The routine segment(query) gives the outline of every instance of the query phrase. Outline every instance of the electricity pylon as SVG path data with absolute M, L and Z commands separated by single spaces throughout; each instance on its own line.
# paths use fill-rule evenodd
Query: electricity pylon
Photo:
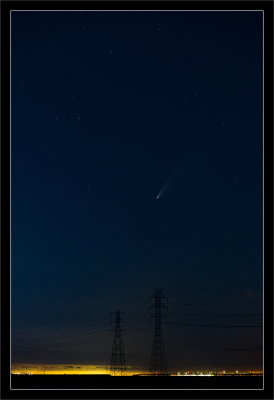
M 163 308 L 167 312 L 167 297 L 162 294 L 162 289 L 156 288 L 153 295 L 148 299 L 153 300 L 153 304 L 149 307 L 154 309 L 154 311 L 149 318 L 154 318 L 155 323 L 152 352 L 150 362 L 150 372 L 156 375 L 164 375 L 168 374 L 166 360 L 162 330 L 162 319 L 166 317 L 163 315 L 162 310 Z
M 115 320 L 114 336 L 113 343 L 111 361 L 110 371 L 112 375 L 122 375 L 120 376 L 126 375 L 126 367 L 124 351 L 124 346 L 123 342 L 122 333 L 125 330 L 121 328 L 121 323 L 123 322 L 121 319 L 121 313 L 119 309 L 118 309 L 115 314 L 116 315 Z

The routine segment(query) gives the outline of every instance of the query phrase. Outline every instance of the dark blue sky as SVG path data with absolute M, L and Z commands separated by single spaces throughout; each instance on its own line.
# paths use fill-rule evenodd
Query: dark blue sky
M 262 118 L 262 14 L 258 12 L 12 12 L 12 317 L 13 325 L 12 362 L 106 364 L 110 362 L 112 338 L 108 333 L 110 313 L 119 307 L 126 312 L 126 356 L 129 364 L 146 368 L 152 346 L 153 323 L 148 321 L 147 298 L 159 286 L 169 298 L 169 315 L 165 329 L 168 365 L 170 369 L 196 367 L 237 368 L 262 367 L 261 329 L 253 326 L 262 325 L 262 161 L 263 141 Z M 155 198 L 166 184 L 166 189 L 160 198 Z

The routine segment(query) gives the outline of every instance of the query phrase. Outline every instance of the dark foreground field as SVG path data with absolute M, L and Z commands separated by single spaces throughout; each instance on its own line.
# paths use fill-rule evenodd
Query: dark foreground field
M 11 389 L 102 389 L 115 389 L 119 388 L 128 389 L 126 388 L 135 389 L 159 388 L 166 389 L 262 389 L 263 385 L 263 376 L 230 376 L 190 377 L 172 377 L 168 376 L 164 377 L 144 377 L 140 376 L 120 377 L 115 377 L 104 375 L 16 375 L 12 375 L 11 384 Z

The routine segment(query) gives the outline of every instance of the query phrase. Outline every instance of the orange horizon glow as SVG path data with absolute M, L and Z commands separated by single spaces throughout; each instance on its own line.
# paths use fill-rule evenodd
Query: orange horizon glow
M 13 364 L 11 370 L 11 374 L 39 374 L 62 375 L 74 375 L 78 374 L 82 375 L 89 374 L 99 374 L 97 375 L 106 374 L 110 374 L 110 370 L 109 366 L 101 365 L 92 365 L 70 364 L 44 364 L 46 365 L 38 364 L 34 364 L 22 363 L 20 364 Z M 132 369 L 129 365 L 127 368 L 127 376 L 138 374 L 146 373 L 147 371 Z
M 43 374 L 58 375 L 86 375 L 90 374 L 95 375 L 110 374 L 110 370 L 109 366 L 103 365 L 96 365 L 66 364 L 36 364 L 23 363 L 19 364 L 13 364 L 11 370 L 11 374 L 28 374 L 39 375 Z M 226 371 L 227 374 L 235 373 L 236 372 L 240 374 L 251 373 L 261 374 L 264 372 L 256 369 L 246 370 L 230 370 L 232 369 Z M 148 374 L 147 370 L 135 369 L 129 366 L 128 365 L 126 375 L 131 376 L 137 374 Z M 174 375 L 183 375 L 187 373 L 183 370 L 180 372 L 170 374 Z M 192 373 L 196 374 L 196 370 L 194 368 Z M 187 374 L 191 375 L 190 370 Z M 207 369 L 200 369 L 200 371 L 205 370 Z M 217 373 L 221 373 L 218 370 Z

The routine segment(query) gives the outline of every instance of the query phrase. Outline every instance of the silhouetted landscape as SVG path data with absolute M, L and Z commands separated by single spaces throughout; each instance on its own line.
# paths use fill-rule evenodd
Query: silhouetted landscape
M 132 376 L 126 377 L 122 376 L 113 377 L 109 375 L 23 375 L 12 375 L 12 388 L 17 389 L 25 388 L 40 389 L 76 389 L 119 388 L 145 388 L 163 388 L 194 389 L 198 388 L 213 389 L 262 389 L 263 385 L 263 376 L 228 376 L 196 377 L 175 377 L 163 376 L 159 377 L 153 376 L 149 377 L 139 376 Z

